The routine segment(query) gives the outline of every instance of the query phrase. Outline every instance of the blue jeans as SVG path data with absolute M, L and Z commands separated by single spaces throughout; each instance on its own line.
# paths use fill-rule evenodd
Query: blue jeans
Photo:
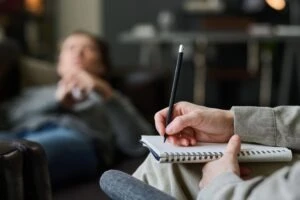
M 48 162 L 51 181 L 54 185 L 61 184 L 67 181 L 94 176 L 97 172 L 97 167 L 99 162 L 96 155 L 95 151 L 90 141 L 83 135 L 73 130 L 63 127 L 51 124 L 48 124 L 43 126 L 37 130 L 33 131 L 29 131 L 25 130 L 14 134 L 0 134 L 0 138 L 5 139 L 24 139 L 36 142 L 40 144 L 44 148 L 47 158 Z
M 109 170 L 104 173 L 101 177 L 100 182 L 100 186 L 102 189 L 111 199 L 116 200 L 150 200 L 154 199 L 161 200 L 175 200 L 175 198 L 168 195 L 168 194 L 164 193 L 153 187 L 148 185 L 141 181 L 131 176 L 120 171 L 114 170 Z

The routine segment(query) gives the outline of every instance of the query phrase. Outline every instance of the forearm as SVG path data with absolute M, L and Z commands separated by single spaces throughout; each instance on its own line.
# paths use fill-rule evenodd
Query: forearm
M 299 199 L 300 195 L 298 187 L 300 183 L 300 163 L 296 163 L 293 167 L 289 168 L 287 167 L 282 169 L 265 179 L 261 177 L 256 178 L 246 181 L 244 181 L 237 176 L 233 173 L 225 173 L 217 177 L 206 187 L 200 191 L 198 195 L 198 199 L 225 199 L 223 200 L 230 199 L 236 200 L 235 199 L 241 200 L 244 199 L 287 199 L 288 196 L 293 197 L 290 199 Z
M 241 136 L 242 141 L 249 142 L 253 142 L 267 145 L 278 146 L 284 146 L 295 149 L 300 149 L 300 106 L 283 106 L 281 107 L 270 108 L 264 107 L 234 107 L 231 109 L 234 114 L 234 133 Z

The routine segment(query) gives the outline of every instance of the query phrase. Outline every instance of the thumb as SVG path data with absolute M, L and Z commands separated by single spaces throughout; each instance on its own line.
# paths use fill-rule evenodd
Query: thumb
M 233 135 L 230 139 L 225 150 L 224 156 L 228 156 L 232 158 L 237 158 L 237 156 L 240 151 L 241 145 L 241 141 L 239 136 L 237 135 Z

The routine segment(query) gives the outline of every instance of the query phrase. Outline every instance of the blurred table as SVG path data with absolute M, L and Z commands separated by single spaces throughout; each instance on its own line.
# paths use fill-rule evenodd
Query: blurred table
M 278 98 L 278 104 L 288 104 L 290 92 L 290 88 L 293 71 L 293 63 L 294 57 L 296 62 L 295 64 L 297 71 L 298 87 L 300 92 L 300 69 L 298 66 L 300 63 L 300 52 L 297 51 L 297 45 L 299 48 L 300 40 L 300 26 L 273 26 L 275 27 L 261 28 L 254 28 L 248 31 L 208 31 L 186 32 L 172 32 L 145 37 L 136 35 L 131 32 L 125 32 L 120 34 L 119 41 L 125 44 L 137 44 L 144 48 L 148 46 L 155 45 L 159 46 L 162 44 L 193 44 L 195 51 L 193 58 L 195 67 L 194 82 L 194 102 L 198 104 L 204 104 L 205 98 L 206 69 L 205 52 L 206 48 L 209 43 L 248 43 L 248 50 L 247 69 L 249 73 L 256 73 L 261 67 L 259 99 L 260 106 L 269 106 L 271 102 L 272 76 L 272 51 L 267 48 L 259 49 L 259 44 L 271 42 L 284 42 L 285 46 Z M 141 54 L 141 57 L 145 56 Z

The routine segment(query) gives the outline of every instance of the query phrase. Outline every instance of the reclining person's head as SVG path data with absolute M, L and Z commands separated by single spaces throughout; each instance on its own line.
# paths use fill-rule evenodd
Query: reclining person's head
M 110 61 L 109 56 L 108 45 L 102 40 L 96 36 L 90 33 L 83 31 L 75 31 L 70 34 L 65 38 L 61 44 L 59 53 L 58 62 L 58 73 L 62 78 L 69 73 L 74 70 L 84 70 L 93 75 L 99 76 L 103 78 L 107 77 L 109 73 L 110 67 Z

